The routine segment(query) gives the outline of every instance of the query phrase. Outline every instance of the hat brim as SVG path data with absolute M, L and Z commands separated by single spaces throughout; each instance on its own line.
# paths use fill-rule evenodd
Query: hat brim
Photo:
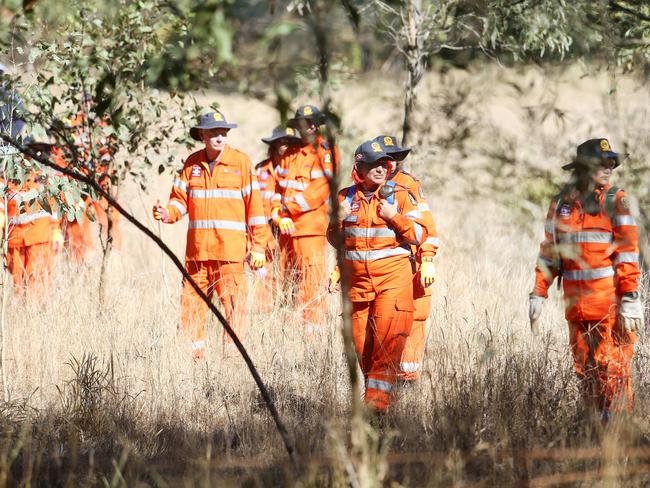
M 372 164 L 380 160 L 385 158 L 391 160 L 391 161 L 395 161 L 395 157 L 391 155 L 386 153 L 371 153 L 371 159 L 370 160 L 364 159 L 356 161 L 355 164 Z
M 300 120 L 309 120 L 314 121 L 318 125 L 323 125 L 325 118 L 322 114 L 314 114 L 309 116 L 295 117 L 287 120 L 287 124 L 289 127 L 296 128 L 300 125 Z
M 411 148 L 397 148 L 386 153 L 395 159 L 395 161 L 401 161 L 405 159 L 411 151 Z
M 276 141 L 279 140 L 284 139 L 289 140 L 295 142 L 300 142 L 301 138 L 296 136 L 278 135 L 280 136 L 273 137 L 273 136 L 265 138 L 261 138 L 262 141 L 267 144 L 271 144 Z
M 604 159 L 614 159 L 615 161 L 614 169 L 620 166 L 621 162 L 621 154 L 611 151 L 601 153 L 603 154 L 599 157 L 586 158 L 584 157 L 576 158 L 572 161 L 562 166 L 562 170 L 572 170 L 580 166 L 587 167 L 594 166 L 600 163 Z
M 221 121 L 216 121 L 213 123 L 204 125 L 200 125 L 192 127 L 189 132 L 192 138 L 197 141 L 201 141 L 202 139 L 200 135 L 200 130 L 212 129 L 219 128 L 232 129 L 237 127 L 237 124 L 223 122 Z

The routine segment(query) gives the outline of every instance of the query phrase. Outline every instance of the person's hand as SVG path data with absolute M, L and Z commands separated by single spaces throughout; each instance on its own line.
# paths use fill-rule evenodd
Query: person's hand
M 624 294 L 621 300 L 618 312 L 618 321 L 619 327 L 623 327 L 627 333 L 639 331 L 644 322 L 643 307 L 638 293 L 633 294 Z
M 282 235 L 292 235 L 295 231 L 295 226 L 291 218 L 287 217 L 284 217 L 279 219 L 278 226 L 279 229 Z
M 164 223 L 170 223 L 171 222 L 169 211 L 166 206 L 161 205 L 158 199 L 153 208 L 153 216 L 155 220 L 161 221 Z
M 426 257 L 422 259 L 419 271 L 420 282 L 423 287 L 429 287 L 434 283 L 436 274 L 435 267 L 431 257 Z
M 538 325 L 538 321 L 541 315 L 542 309 L 546 298 L 539 296 L 531 294 L 529 298 L 529 317 L 531 330 L 534 335 L 538 335 L 539 331 Z
M 381 199 L 378 208 L 378 213 L 381 218 L 387 222 L 391 222 L 398 213 L 398 208 L 396 203 L 389 204 L 387 200 Z
M 327 289 L 329 293 L 339 292 L 341 288 L 340 279 L 341 279 L 340 270 L 338 266 L 336 266 L 329 276 L 329 280 Z
M 349 216 L 352 212 L 350 203 L 346 200 L 343 200 L 343 201 L 339 203 L 338 216 L 339 221 L 342 221 Z
M 56 253 L 60 252 L 63 248 L 64 238 L 60 227 L 57 224 L 52 231 L 51 246 L 52 250 Z
M 248 260 L 249 264 L 252 269 L 259 269 L 264 267 L 266 261 L 264 253 L 255 252 L 254 250 L 249 253 Z

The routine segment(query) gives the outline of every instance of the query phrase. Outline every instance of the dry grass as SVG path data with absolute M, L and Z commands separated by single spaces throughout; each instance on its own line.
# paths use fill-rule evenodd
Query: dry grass
M 646 372 L 649 358 L 646 334 L 641 334 L 636 356 L 637 403 L 635 413 L 605 430 L 584 419 L 567 345 L 567 333 L 558 293 L 554 293 L 543 314 L 544 337 L 534 342 L 527 329 L 526 308 L 544 209 L 531 202 L 524 211 L 508 207 L 508 199 L 489 194 L 492 175 L 485 171 L 485 163 L 498 160 L 489 150 L 510 146 L 514 160 L 536 161 L 541 169 L 557 168 L 575 144 L 593 134 L 610 133 L 614 148 L 624 143 L 620 123 L 605 116 L 606 77 L 579 78 L 574 71 L 544 76 L 533 70 L 518 73 L 495 69 L 430 77 L 421 95 L 420 150 L 412 162 L 416 173 L 422 177 L 443 239 L 422 381 L 405 391 L 382 438 L 366 430 L 368 471 L 360 477 L 361 485 L 397 483 L 406 486 L 553 486 L 563 482 L 575 485 L 630 486 L 647 484 L 650 378 Z M 283 448 L 242 361 L 220 358 L 218 326 L 210 324 L 207 361 L 193 366 L 187 345 L 176 339 L 180 277 L 155 249 L 127 226 L 124 247 L 110 262 L 109 303 L 100 310 L 97 297 L 98 257 L 78 268 L 60 259 L 51 297 L 41 305 L 9 297 L 5 359 L 10 399 L 0 410 L 0 486 L 23 484 L 43 486 L 194 486 L 349 485 L 347 421 L 349 390 L 338 323 L 338 298 L 331 297 L 329 329 L 314 340 L 304 340 L 295 308 L 278 306 L 269 314 L 251 313 L 246 343 L 297 445 L 304 472 L 297 477 L 290 471 Z M 380 132 L 399 132 L 399 93 L 387 83 L 367 80 L 337 94 L 346 130 L 340 142 L 346 162 L 356 142 Z M 233 145 L 246 149 L 258 160 L 264 147 L 256 142 L 275 123 L 271 108 L 230 95 L 219 98 L 226 114 L 242 127 L 232 135 Z M 167 193 L 171 178 L 152 176 L 151 192 L 145 196 L 130 188 L 125 190 L 127 207 L 154 227 L 147 213 L 152 201 Z M 531 120 L 525 108 L 555 91 L 568 122 L 564 125 Z M 186 224 L 163 228 L 163 236 L 181 256 Z M 634 89 L 634 80 L 624 80 L 617 99 L 623 112 Z M 512 86 L 513 81 L 532 89 L 520 96 Z

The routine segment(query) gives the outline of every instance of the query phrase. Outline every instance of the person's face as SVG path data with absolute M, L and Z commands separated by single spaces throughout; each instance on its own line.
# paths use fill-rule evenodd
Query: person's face
M 360 175 L 363 179 L 365 185 L 371 187 L 380 185 L 386 181 L 390 164 L 388 158 L 383 158 L 372 163 L 360 163 L 357 165 L 357 169 Z
M 285 139 L 278 139 L 271 144 L 271 152 L 279 157 L 283 157 L 290 145 L 289 140 Z
M 214 128 L 212 129 L 201 129 L 201 135 L 203 142 L 207 148 L 217 152 L 223 151 L 227 141 L 227 137 L 229 129 L 223 128 Z
M 603 186 L 608 185 L 615 165 L 615 160 L 610 158 L 603 161 L 594 171 L 591 176 L 593 181 L 598 185 Z
M 298 129 L 304 141 L 311 142 L 315 136 L 318 130 L 318 126 L 313 120 L 309 119 L 298 119 Z

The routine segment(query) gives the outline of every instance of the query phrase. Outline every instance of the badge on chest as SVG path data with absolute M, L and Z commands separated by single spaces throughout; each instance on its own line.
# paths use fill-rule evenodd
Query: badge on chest
M 191 177 L 200 177 L 202 173 L 202 169 L 200 165 L 193 165 L 192 168 L 191 173 Z
M 570 216 L 571 212 L 571 207 L 570 205 L 565 203 L 560 207 L 559 212 L 559 217 L 562 218 L 567 218 Z
M 360 209 L 361 203 L 361 201 L 359 200 L 354 200 L 351 204 L 351 210 L 352 212 L 356 212 Z

